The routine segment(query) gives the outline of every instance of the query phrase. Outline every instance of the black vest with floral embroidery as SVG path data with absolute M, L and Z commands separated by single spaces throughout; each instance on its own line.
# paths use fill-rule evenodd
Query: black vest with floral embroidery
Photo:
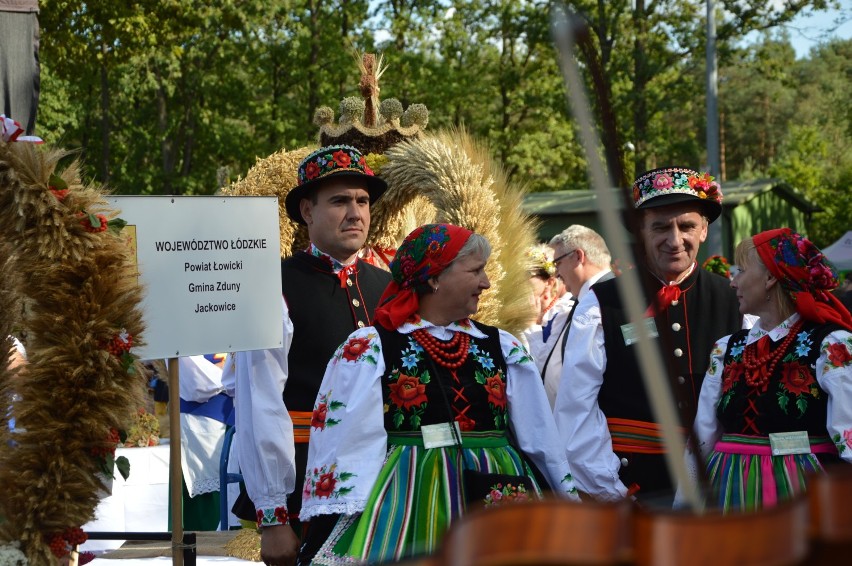
M 717 406 L 717 416 L 725 433 L 763 436 L 776 432 L 808 431 L 809 436 L 826 436 L 827 396 L 816 380 L 816 365 L 822 342 L 827 335 L 839 327 L 833 325 L 823 325 L 806 322 L 777 365 L 764 389 L 747 385 L 743 354 L 749 330 L 741 330 L 730 337 L 725 355 L 722 379 L 722 395 Z M 780 345 L 782 341 L 772 343 L 772 351 Z
M 376 327 L 381 340 L 386 372 L 382 379 L 383 402 L 385 406 L 384 427 L 389 433 L 417 431 L 424 425 L 449 422 L 452 410 L 452 419 L 459 422 L 461 432 L 474 431 L 505 430 L 507 426 L 507 404 L 506 391 L 507 367 L 500 345 L 498 329 L 476 322 L 476 326 L 487 336 L 484 340 L 471 336 L 469 353 L 465 362 L 455 371 L 429 361 L 425 351 L 411 334 L 405 334 Z

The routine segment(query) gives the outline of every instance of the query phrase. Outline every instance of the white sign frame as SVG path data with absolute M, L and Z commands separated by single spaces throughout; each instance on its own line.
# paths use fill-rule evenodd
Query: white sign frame
M 283 345 L 283 310 L 280 262 L 279 210 L 277 197 L 253 196 L 115 196 L 106 197 L 109 204 L 127 224 L 121 234 L 127 236 L 136 259 L 137 273 L 145 294 L 141 306 L 145 323 L 144 344 L 133 351 L 143 360 L 239 351 L 277 348 Z

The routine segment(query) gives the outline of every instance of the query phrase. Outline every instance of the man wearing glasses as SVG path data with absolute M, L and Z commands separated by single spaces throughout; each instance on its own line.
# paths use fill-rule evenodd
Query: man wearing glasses
M 627 316 L 619 294 L 619 278 L 596 284 L 578 306 L 572 319 L 554 413 L 579 490 L 598 500 L 614 500 L 634 495 L 642 504 L 671 506 L 674 491 L 665 460 L 665 445 L 648 400 L 635 351 L 636 330 Z M 727 279 L 699 268 L 696 261 L 700 244 L 705 241 L 709 224 L 721 214 L 721 191 L 711 176 L 685 168 L 670 167 L 649 171 L 640 176 L 633 185 L 634 206 L 639 216 L 637 237 L 643 249 L 637 268 L 655 294 L 649 301 L 643 323 L 663 347 L 663 357 L 682 426 L 688 431 L 694 420 L 697 402 L 713 344 L 717 339 L 742 328 L 736 296 Z M 562 261 L 575 261 L 567 256 Z
M 541 371 L 547 395 L 552 408 L 554 406 L 562 372 L 564 350 L 572 318 L 580 300 L 587 294 L 590 287 L 599 281 L 613 277 L 610 267 L 611 255 L 602 237 L 595 231 L 580 225 L 571 225 L 551 239 L 548 245 L 553 249 L 556 274 L 563 282 L 569 292 L 560 301 L 566 300 L 571 302 L 571 306 L 564 311 L 557 314 L 549 321 L 550 331 L 541 353 L 546 352 Z

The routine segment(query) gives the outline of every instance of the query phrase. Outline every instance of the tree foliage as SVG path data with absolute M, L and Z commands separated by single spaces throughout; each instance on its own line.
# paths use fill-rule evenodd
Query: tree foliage
M 88 175 L 128 194 L 208 194 L 246 172 L 256 160 L 278 150 L 316 143 L 313 112 L 320 105 L 336 106 L 341 97 L 359 95 L 355 51 L 381 52 L 390 67 L 381 80 L 381 97 L 397 97 L 406 105 L 419 101 L 430 107 L 430 129 L 463 126 L 487 142 L 513 179 L 539 192 L 587 186 L 584 160 L 567 107 L 556 52 L 550 37 L 550 0 L 149 0 L 133 3 L 98 0 L 42 0 L 40 13 L 42 80 L 38 133 L 47 140 L 83 151 Z M 813 234 L 829 241 L 848 212 L 845 202 L 832 202 L 830 190 L 847 188 L 850 181 L 850 118 L 846 103 L 852 48 L 847 40 L 824 44 L 804 60 L 796 60 L 789 39 L 777 28 L 802 12 L 838 4 L 829 0 L 791 0 L 781 3 L 758 0 L 718 0 L 716 14 L 720 76 L 719 102 L 724 138 L 725 177 L 771 173 L 783 177 L 827 210 L 815 217 Z M 614 116 L 615 136 L 604 140 L 607 155 L 615 155 L 626 164 L 623 183 L 641 170 L 677 162 L 701 168 L 705 155 L 705 1 L 699 0 L 576 0 L 566 3 L 584 19 L 591 40 L 577 53 L 599 117 L 607 100 Z M 596 64 L 603 70 L 596 86 L 588 73 Z

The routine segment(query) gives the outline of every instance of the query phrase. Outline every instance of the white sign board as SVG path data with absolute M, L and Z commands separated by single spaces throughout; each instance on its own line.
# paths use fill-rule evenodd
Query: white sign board
M 111 196 L 106 199 L 127 224 L 123 231 L 135 253 L 139 277 L 144 290 L 142 307 L 145 326 L 144 345 L 136 352 L 142 360 L 280 347 L 283 341 L 278 203 L 275 197 L 176 196 Z

